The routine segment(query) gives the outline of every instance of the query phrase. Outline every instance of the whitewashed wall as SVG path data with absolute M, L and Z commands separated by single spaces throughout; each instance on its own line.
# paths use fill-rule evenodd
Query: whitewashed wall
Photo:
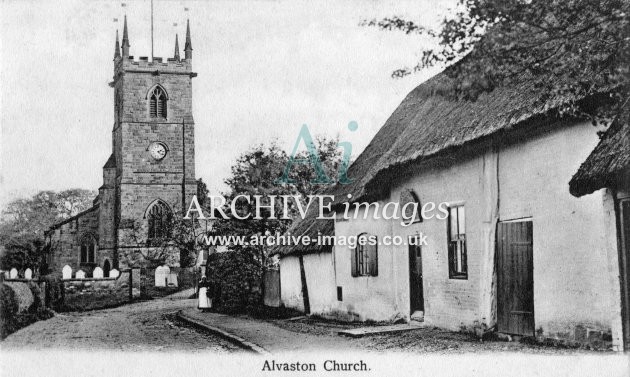
M 501 151 L 499 166 L 500 198 L 500 219 L 506 220 L 532 216 L 533 222 L 534 298 L 535 316 L 535 327 L 552 336 L 571 337 L 577 324 L 589 327 L 611 328 L 615 303 L 609 277 L 611 273 L 608 263 L 603 195 L 601 191 L 579 198 L 573 197 L 568 191 L 568 181 L 597 144 L 596 128 L 586 122 L 572 127 L 565 127 L 538 137 L 526 143 L 506 147 Z
M 303 258 L 309 298 L 310 313 L 325 316 L 332 312 L 336 304 L 336 291 L 334 269 L 332 252 L 324 252 L 304 255 Z
M 292 255 L 280 258 L 280 275 L 281 297 L 281 303 L 286 307 L 295 309 L 300 311 L 304 311 L 300 270 L 299 257 Z
M 406 241 L 410 235 L 425 234 L 427 245 L 422 246 L 425 323 L 458 331 L 461 325 L 469 325 L 483 316 L 480 311 L 482 263 L 485 246 L 485 225 L 482 220 L 485 208 L 482 173 L 483 165 L 483 155 L 461 160 L 457 164 L 437 169 L 425 170 L 402 182 L 393 190 L 391 200 L 398 201 L 402 190 L 411 189 L 418 195 L 422 205 L 432 202 L 437 206 L 443 202 L 464 204 L 466 215 L 466 233 L 468 269 L 468 279 L 449 279 L 447 236 L 447 221 L 436 219 L 436 215 L 445 216 L 436 209 L 430 213 L 435 217 L 404 227 L 398 221 L 392 223 L 394 234 L 403 236 Z M 410 316 L 408 245 L 402 245 L 393 248 L 399 279 L 399 302 L 405 316 Z
M 343 291 L 343 300 L 337 303 L 337 312 L 341 318 L 363 321 L 367 320 L 384 321 L 393 320 L 405 315 L 405 306 L 396 300 L 397 291 L 403 286 L 400 276 L 396 274 L 398 267 L 398 259 L 394 257 L 391 246 L 378 245 L 378 276 L 364 276 L 352 277 L 351 272 L 351 257 L 353 249 L 348 246 L 336 246 L 334 255 L 335 259 L 336 285 L 341 287 Z M 344 221 L 339 221 L 340 214 L 338 212 L 335 224 L 335 235 L 340 236 L 356 236 L 365 232 L 377 236 L 380 241 L 386 235 L 391 234 L 392 222 L 372 219 L 373 207 L 371 207 L 368 218 L 364 220 L 364 208 L 359 213 L 356 220 Z M 381 206 L 384 202 L 379 202 Z
M 303 256 L 304 266 L 309 298 L 310 309 L 310 313 L 327 316 L 334 309 L 336 298 L 336 290 L 334 274 L 334 267 L 331 252 L 308 254 Z M 280 259 L 280 277 L 281 299 L 282 304 L 287 307 L 296 309 L 300 311 L 304 311 L 304 303 L 303 299 L 299 256 L 291 255 Z
M 619 311 L 610 309 L 619 307 L 619 297 L 612 285 L 618 284 L 618 274 L 606 229 L 611 222 L 611 212 L 605 210 L 601 191 L 581 198 L 570 196 L 567 183 L 598 142 L 595 128 L 588 123 L 569 126 L 558 126 L 511 145 L 488 147 L 469 157 L 454 156 L 458 162 L 446 167 L 419 170 L 399 179 L 391 191 L 391 196 L 380 203 L 399 200 L 401 189 L 412 189 L 420 196 L 421 202 L 464 202 L 466 210 L 466 229 L 468 253 L 468 280 L 457 280 L 448 278 L 447 225 L 445 221 L 433 219 L 407 227 L 400 226 L 397 221 L 365 220 L 335 221 L 336 234 L 347 236 L 368 232 L 382 238 L 385 234 L 408 236 L 422 232 L 427 235 L 428 246 L 423 246 L 425 321 L 430 324 L 456 330 L 462 325 L 471 325 L 476 321 L 493 324 L 493 286 L 494 230 L 497 222 L 531 216 L 533 221 L 535 326 L 546 335 L 572 338 L 577 325 L 606 330 L 617 326 Z M 337 246 L 334 257 L 336 285 L 343 287 L 343 301 L 337 303 L 336 312 L 355 319 L 389 320 L 409 316 L 409 287 L 408 246 L 381 246 L 379 250 L 379 277 L 352 277 L 350 269 L 350 248 Z

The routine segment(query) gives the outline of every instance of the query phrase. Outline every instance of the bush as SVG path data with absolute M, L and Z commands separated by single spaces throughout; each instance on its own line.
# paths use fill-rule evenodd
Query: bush
M 217 310 L 226 313 L 243 313 L 253 306 L 258 306 L 261 302 L 261 292 L 260 288 L 261 278 L 261 267 L 259 262 L 255 260 L 251 254 L 244 250 L 239 250 L 222 253 L 211 254 L 207 263 L 207 270 L 206 275 L 210 283 L 214 285 L 214 298 L 213 305 L 216 304 Z
M 1 303 L 0 312 L 0 338 L 3 339 L 12 333 L 39 320 L 48 319 L 55 314 L 43 305 L 41 289 L 35 283 L 29 282 L 28 285 L 23 283 L 18 285 L 14 284 L 13 286 L 5 283 L 0 284 L 0 299 Z M 20 302 L 30 297 L 32 295 L 33 301 L 26 311 L 20 311 Z M 21 291 L 23 287 L 32 293 L 26 296 L 24 292 L 16 293 L 16 288 Z M 19 294 L 25 297 L 20 300 Z
M 11 333 L 13 328 L 13 321 L 17 314 L 19 306 L 15 293 L 12 288 L 5 284 L 0 283 L 0 338 L 3 339 Z
M 27 283 L 30 290 L 33 296 L 33 302 L 29 310 L 40 308 L 45 306 L 44 297 L 42 296 L 42 292 L 38 284 L 31 281 Z
M 34 298 L 32 292 L 29 287 L 27 283 L 21 282 L 4 282 L 4 284 L 12 289 L 15 295 L 16 302 L 18 303 L 18 313 L 23 313 L 27 311 L 32 306 L 34 302 Z
M 54 310 L 58 310 L 64 306 L 65 296 L 65 287 L 64 283 L 59 276 L 52 275 L 48 275 L 41 278 L 41 280 L 45 282 L 45 296 L 44 298 L 46 305 Z

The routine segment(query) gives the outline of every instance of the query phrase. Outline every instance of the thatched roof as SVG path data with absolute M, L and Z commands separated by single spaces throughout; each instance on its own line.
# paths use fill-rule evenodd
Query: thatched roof
M 446 87 L 453 85 L 453 81 L 444 74 L 440 74 L 420 85 L 408 95 L 390 117 L 370 145 L 349 170 L 348 177 L 356 179 L 355 184 L 349 187 L 337 186 L 334 191 L 336 198 L 345 201 L 344 194 L 351 193 L 355 199 L 373 200 L 382 198 L 386 194 L 394 173 L 404 166 L 410 163 L 449 153 L 454 149 L 493 136 L 499 132 L 509 130 L 537 117 L 543 117 L 553 110 L 578 98 L 555 96 L 550 95 L 538 89 L 528 80 L 522 80 L 521 84 L 510 87 L 499 87 L 491 92 L 482 94 L 476 101 L 452 99 L 438 93 Z
M 334 234 L 334 220 L 330 219 L 322 220 L 317 220 L 318 212 L 318 206 L 311 206 L 306 214 L 304 219 L 294 221 L 290 228 L 285 232 L 284 236 L 298 236 L 309 237 L 313 240 L 316 240 L 319 234 L 329 236 Z M 272 248 L 270 254 L 273 255 L 278 254 L 282 256 L 328 252 L 332 250 L 331 245 L 322 245 L 312 241 L 309 245 L 278 245 Z
M 579 197 L 588 194 L 605 187 L 615 187 L 621 180 L 625 180 L 625 185 L 630 185 L 630 124 L 618 122 L 612 125 L 586 160 L 580 167 L 569 183 L 569 188 L 572 195 Z
M 534 87 L 531 81 L 523 79 L 520 84 L 509 87 L 499 87 L 488 93 L 481 94 L 475 101 L 467 100 L 458 100 L 442 94 L 456 83 L 444 73 L 441 73 L 421 84 L 409 93 L 349 169 L 347 175 L 353 182 L 346 185 L 338 184 L 325 192 L 336 197 L 333 206 L 337 208 L 344 202 L 348 201 L 347 195 L 352 195 L 351 201 L 372 201 L 379 200 L 387 194 L 396 172 L 406 165 L 438 156 L 448 156 L 453 150 L 497 135 L 528 123 L 537 124 L 538 120 L 550 116 L 551 112 L 565 104 L 583 99 L 567 96 L 553 95 Z M 298 234 L 299 230 L 311 227 L 321 227 L 326 230 L 326 225 L 317 225 L 317 220 L 307 218 L 294 224 L 293 234 Z

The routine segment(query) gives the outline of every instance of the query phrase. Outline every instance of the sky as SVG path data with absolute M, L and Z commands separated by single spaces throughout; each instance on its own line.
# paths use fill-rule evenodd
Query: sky
M 421 36 L 360 26 L 362 20 L 395 16 L 406 17 L 428 27 L 436 27 L 456 1 L 294 0 L 264 0 L 184 1 L 154 0 L 154 56 L 173 57 L 175 34 L 179 34 L 181 49 L 184 44 L 186 19 L 190 19 L 193 51 L 193 70 L 199 74 L 193 81 L 193 113 L 195 121 L 196 175 L 205 181 L 214 195 L 227 189 L 224 183 L 237 156 L 255 144 L 275 141 L 290 152 L 304 123 L 314 135 L 339 136 L 340 140 L 352 142 L 354 156 L 362 151 L 397 106 L 412 89 L 438 71 L 432 70 L 397 79 L 390 77 L 392 70 L 415 65 L 424 47 L 435 43 Z M 38 190 L 76 188 L 97 189 L 102 183 L 102 167 L 112 150 L 113 90 L 107 84 L 112 81 L 115 32 L 122 29 L 123 15 L 127 15 L 132 56 L 150 56 L 150 1 L 20 1 L 4 0 L 1 4 L 0 71 L 0 206 L 15 198 L 35 194 Z M 350 132 L 347 126 L 350 121 L 358 122 L 358 131 Z

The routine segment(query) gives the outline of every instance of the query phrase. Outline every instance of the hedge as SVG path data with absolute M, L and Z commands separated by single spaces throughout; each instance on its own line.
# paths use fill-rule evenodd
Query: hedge
M 27 283 L 17 282 L 12 282 L 8 283 L 2 282 L 0 286 L 0 338 L 4 339 L 10 334 L 36 321 L 52 317 L 55 314 L 45 306 L 41 291 L 37 284 L 32 282 Z

